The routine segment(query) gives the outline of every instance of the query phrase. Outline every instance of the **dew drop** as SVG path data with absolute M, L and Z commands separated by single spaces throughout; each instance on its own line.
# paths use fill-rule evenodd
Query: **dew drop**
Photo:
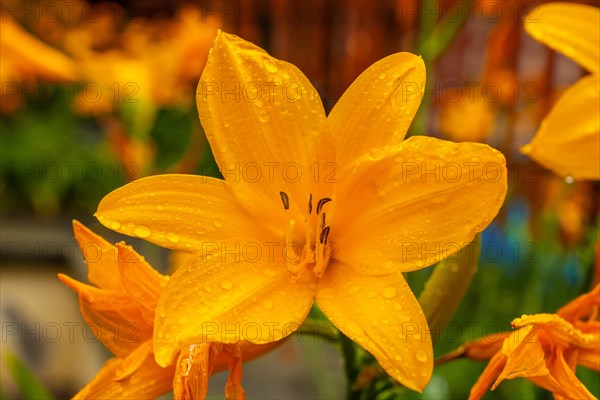
M 397 291 L 396 287 L 392 286 L 387 286 L 383 291 L 383 297 L 390 299 L 391 298 L 395 297 Z
M 159 307 L 157 311 L 158 311 L 158 313 L 161 318 L 165 318 L 167 314 L 165 308 L 163 307 Z
M 220 282 L 220 286 L 224 289 L 228 290 L 232 288 L 233 284 L 231 280 L 227 279 L 225 279 Z
M 379 79 L 385 79 L 386 75 L 385 73 L 380 73 L 379 75 Z
M 267 122 L 269 120 L 269 116 L 267 112 L 263 111 L 261 111 L 258 115 L 259 120 L 263 122 Z
M 157 205 L 157 210 L 162 211 L 163 210 L 163 206 L 161 205 Z
M 268 72 L 272 73 L 276 73 L 278 70 L 278 68 L 274 61 L 270 59 L 266 59 L 263 63 Z
M 425 351 L 418 349 L 416 353 L 416 359 L 421 362 L 423 362 L 427 361 L 428 357 Z
M 222 221 L 219 219 L 215 219 L 213 222 L 214 226 L 218 228 L 220 228 L 222 225 Z
M 369 290 L 366 295 L 367 300 L 368 299 L 371 299 L 377 297 L 378 293 L 376 290 Z
M 167 233 L 167 235 L 166 235 L 168 240 L 173 243 L 178 243 L 180 240 L 180 236 L 174 233 Z
M 111 229 L 116 230 L 120 228 L 121 227 L 121 223 L 120 222 L 115 220 L 111 222 L 110 227 Z
M 134 227 L 133 233 L 137 236 L 141 238 L 145 238 L 150 236 L 151 235 L 151 231 L 148 227 L 141 225 Z
M 569 176 L 565 177 L 565 182 L 568 184 L 572 184 L 574 182 L 574 178 L 572 176 Z

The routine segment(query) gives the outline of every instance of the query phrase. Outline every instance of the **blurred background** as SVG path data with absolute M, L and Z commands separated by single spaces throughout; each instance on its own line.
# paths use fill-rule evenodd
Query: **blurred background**
M 69 398 L 91 379 L 109 354 L 85 327 L 78 310 L 77 296 L 56 279 L 58 271 L 85 281 L 86 269 L 72 233 L 71 220 L 78 219 L 112 242 L 125 239 L 165 274 L 177 263 L 176 257 L 152 245 L 106 230 L 92 217 L 99 200 L 111 190 L 142 176 L 165 173 L 205 173 L 214 162 L 197 115 L 194 92 L 217 29 L 233 33 L 298 66 L 317 88 L 328 112 L 353 80 L 371 64 L 389 54 L 405 50 L 422 56 L 429 72 L 424 102 L 409 132 L 452 140 L 485 142 L 505 153 L 509 168 L 509 192 L 497 219 L 483 232 L 479 270 L 450 327 L 439 332 L 436 356 L 452 350 L 464 341 L 509 328 L 511 319 L 527 313 L 552 312 L 591 286 L 598 233 L 599 183 L 560 178 L 518 152 L 529 141 L 562 91 L 586 74 L 577 64 L 528 37 L 521 21 L 541 1 L 281 0 L 164 1 L 140 0 L 113 2 L 1 0 L 0 51 L 0 152 L 1 170 L 0 193 L 2 363 L 1 385 L 3 398 L 20 398 L 13 368 L 7 369 L 6 354 L 14 355 L 56 398 Z M 250 399 L 344 398 L 344 367 L 334 345 L 302 337 L 244 368 L 244 384 Z M 433 379 L 422 395 L 406 392 L 408 398 L 465 398 L 486 363 L 460 360 L 436 368 Z M 506 381 L 486 398 L 552 398 L 525 380 Z M 594 395 L 600 395 L 598 375 L 579 368 L 578 375 Z M 431 270 L 408 274 L 411 286 L 418 294 Z M 224 376 L 211 380 L 211 398 L 223 398 Z

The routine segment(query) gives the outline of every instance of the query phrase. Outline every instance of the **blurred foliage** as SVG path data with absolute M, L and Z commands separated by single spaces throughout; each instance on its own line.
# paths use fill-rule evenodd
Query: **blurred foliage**
M 24 363 L 20 361 L 18 357 L 11 353 L 4 354 L 3 360 L 12 378 L 14 379 L 19 390 L 19 397 L 25 400 L 53 400 L 54 398 L 50 393 L 34 375 Z M 2 394 L 1 399 L 9 399 L 3 391 Z

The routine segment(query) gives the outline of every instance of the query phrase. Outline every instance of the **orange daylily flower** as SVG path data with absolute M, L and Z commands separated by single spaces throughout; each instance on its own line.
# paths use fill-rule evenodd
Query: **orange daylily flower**
M 525 30 L 537 40 L 562 53 L 592 73 L 579 80 L 564 93 L 543 121 L 532 142 L 522 148 L 522 152 L 528 155 L 557 174 L 563 176 L 570 176 L 576 179 L 600 179 L 600 28 L 598 24 L 600 17 L 600 9 L 587 5 L 563 3 L 550 3 L 536 8 L 533 15 L 525 20 Z
M 193 344 L 182 347 L 176 366 L 161 367 L 155 362 L 152 347 L 152 340 L 155 311 L 160 295 L 169 279 L 156 271 L 131 247 L 122 242 L 112 245 L 75 220 L 74 232 L 88 266 L 88 279 L 94 286 L 82 283 L 60 273 L 60 280 L 79 294 L 80 308 L 85 320 L 97 337 L 115 356 L 104 365 L 93 380 L 73 397 L 77 399 L 114 398 L 125 399 L 154 398 L 173 390 L 176 399 L 204 399 L 206 395 L 209 375 L 229 368 L 231 372 L 226 388 L 226 398 L 231 399 L 244 399 L 244 393 L 241 384 L 241 359 L 250 360 L 274 348 L 278 343 L 259 346 L 245 342 L 237 344 Z
M 314 86 L 294 65 L 273 58 L 263 50 L 236 36 L 219 32 L 198 86 L 197 100 L 200 119 L 225 180 L 189 175 L 160 175 L 140 179 L 110 193 L 101 201 L 96 215 L 103 225 L 126 234 L 137 236 L 168 248 L 195 253 L 174 273 L 159 302 L 153 345 L 158 364 L 165 366 L 171 364 L 179 348 L 194 342 L 232 342 L 243 340 L 263 344 L 286 337 L 303 323 L 314 301 L 343 333 L 370 352 L 392 377 L 413 390 L 422 390 L 432 374 L 433 354 L 426 319 L 402 273 L 424 268 L 464 247 L 495 218 L 506 192 L 505 160 L 501 153 L 483 144 L 453 143 L 427 137 L 404 138 L 422 98 L 426 71 L 421 57 L 406 53 L 392 54 L 369 67 L 349 88 L 327 118 Z
M 554 314 L 545 314 L 525 315 L 512 321 L 512 325 L 516 330 L 511 333 L 507 332 L 483 338 L 463 346 L 450 357 L 442 357 L 448 359 L 464 356 L 475 359 L 490 359 L 489 364 L 471 390 L 469 399 L 480 399 L 490 387 L 493 391 L 503 380 L 524 377 L 541 387 L 554 393 L 555 398 L 595 399 L 576 377 L 575 369 L 578 364 L 600 372 L 600 324 L 598 320 L 598 310 L 600 306 L 600 284 L 591 291 L 578 297 L 560 309 Z

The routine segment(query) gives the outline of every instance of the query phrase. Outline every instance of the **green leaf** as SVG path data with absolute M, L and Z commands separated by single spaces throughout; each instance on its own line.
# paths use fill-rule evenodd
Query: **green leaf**
M 478 234 L 473 241 L 458 253 L 442 261 L 438 264 L 430 277 L 425 284 L 425 286 L 419 297 L 419 301 L 427 319 L 429 326 L 435 329 L 438 327 L 443 328 L 451 319 L 460 304 L 470 285 L 479 261 L 480 235 Z
M 42 385 L 25 364 L 18 359 L 13 353 L 7 353 L 4 358 L 5 364 L 16 382 L 17 385 L 24 400 L 55 399 L 46 388 Z

